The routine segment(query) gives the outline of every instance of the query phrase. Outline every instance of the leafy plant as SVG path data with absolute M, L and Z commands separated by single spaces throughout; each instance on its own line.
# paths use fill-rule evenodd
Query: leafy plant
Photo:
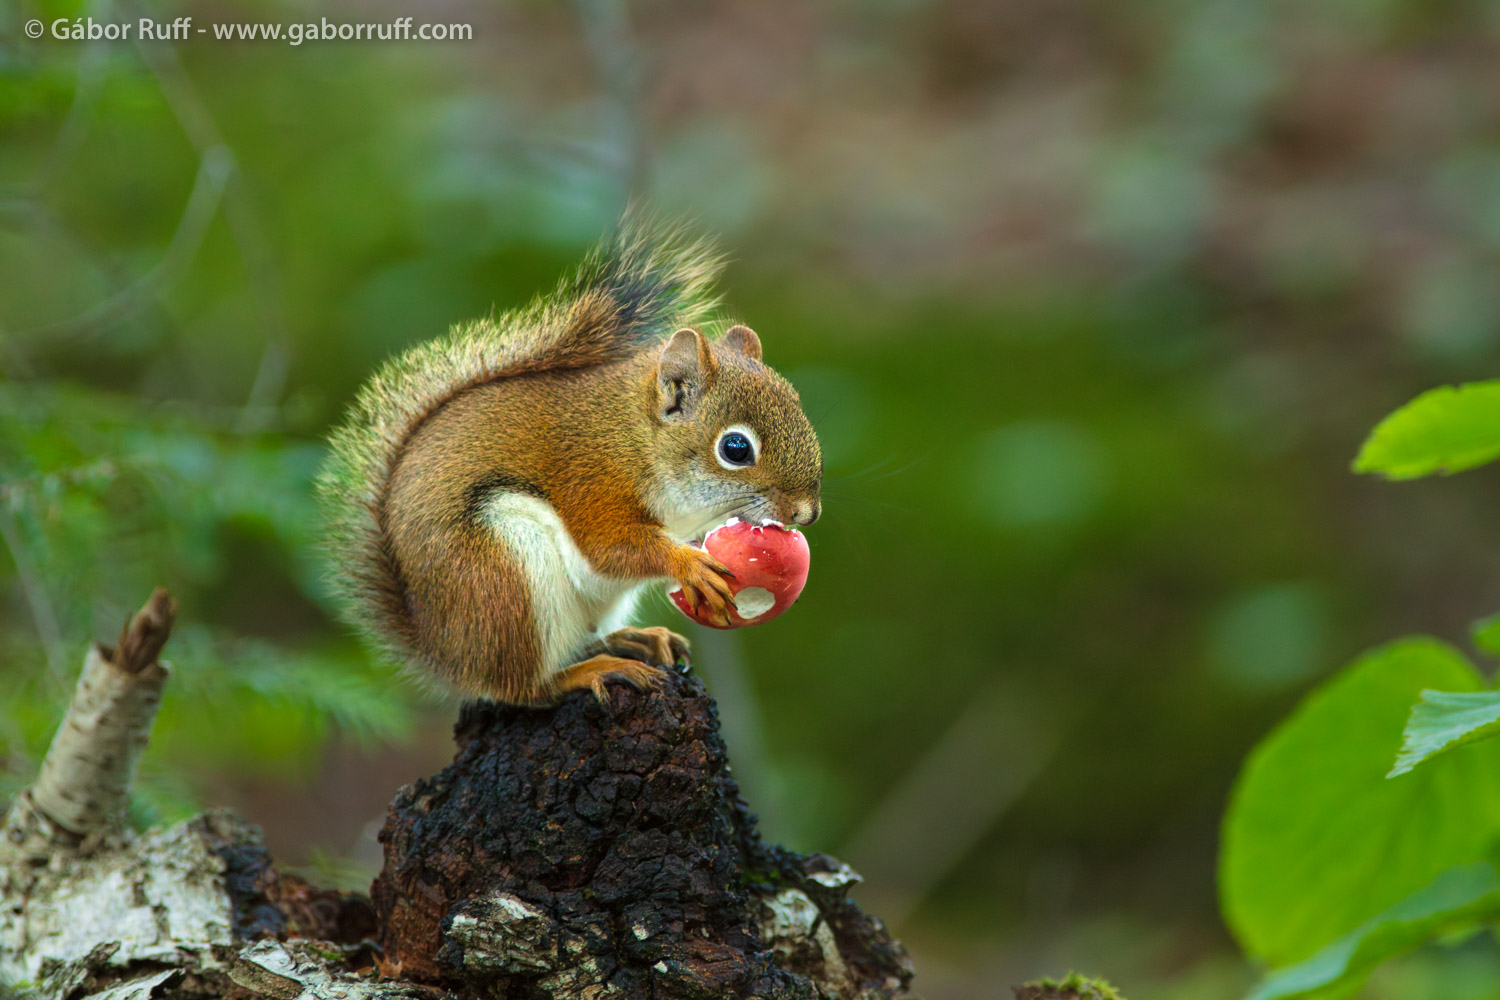
M 183 608 L 183 620 L 166 651 L 174 670 L 136 790 L 132 813 L 142 823 L 175 818 L 196 809 L 197 781 L 224 771 L 295 771 L 309 763 L 332 732 L 387 740 L 405 733 L 411 717 L 406 693 L 348 642 L 318 626 L 325 597 L 315 554 L 319 523 L 310 496 L 310 480 L 321 451 L 316 445 L 235 433 L 200 408 L 155 406 L 53 382 L 0 384 L 0 552 L 0 584 L 11 585 L 19 614 L 0 619 L 0 647 L 13 668 L 0 675 L 0 797 L 12 793 L 31 778 L 62 713 L 89 639 L 107 640 L 156 583 L 167 583 Z M 250 571 L 273 576 L 271 587 L 245 587 L 237 577 Z M 287 629 L 292 614 L 314 624 Z
M 1395 777 L 1410 771 L 1419 764 L 1449 750 L 1500 734 L 1500 691 L 1489 690 L 1461 693 L 1424 690 L 1408 721 L 1403 746 L 1389 777 Z
M 1467 936 L 1500 918 L 1500 875 L 1495 850 L 1500 841 L 1500 741 L 1500 695 L 1462 653 L 1436 640 L 1418 637 L 1402 640 L 1365 655 L 1317 689 L 1253 751 L 1238 780 L 1224 823 L 1220 871 L 1221 904 L 1227 921 L 1246 952 L 1274 969 L 1252 994 L 1252 1000 L 1348 996 L 1379 963 L 1429 941 Z M 1423 394 L 1382 421 L 1362 447 L 1354 469 L 1399 480 L 1469 469 L 1500 458 L 1500 380 L 1439 389 Z M 1500 650 L 1500 616 L 1477 624 L 1474 644 L 1487 652 Z
M 1440 387 L 1421 395 L 1383 420 L 1370 435 L 1353 464 L 1357 472 L 1376 473 L 1395 480 L 1413 479 L 1437 472 L 1449 474 L 1480 466 L 1500 456 L 1500 380 Z

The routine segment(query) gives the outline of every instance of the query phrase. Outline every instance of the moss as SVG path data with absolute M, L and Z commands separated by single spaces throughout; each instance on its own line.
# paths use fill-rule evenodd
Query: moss
M 1126 1000 L 1113 986 L 1103 979 L 1087 977 L 1071 972 L 1060 980 L 1046 977 L 1015 988 L 1016 1000 Z

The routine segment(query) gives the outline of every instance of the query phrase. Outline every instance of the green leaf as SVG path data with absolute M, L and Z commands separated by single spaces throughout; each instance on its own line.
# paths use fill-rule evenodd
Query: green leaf
M 1495 655 L 1500 656 L 1500 614 L 1495 614 L 1476 622 L 1472 627 L 1472 640 L 1479 649 Z
M 1345 995 L 1357 987 L 1377 965 L 1437 937 L 1475 928 L 1500 917 L 1500 875 L 1490 863 L 1477 863 L 1448 870 L 1421 889 L 1330 944 L 1306 960 L 1273 972 L 1250 994 L 1247 1000 L 1288 1000 L 1316 995 Z
M 1483 742 L 1447 753 L 1414 772 L 1387 780 L 1409 712 L 1423 690 L 1480 691 L 1486 686 L 1465 658 L 1450 647 L 1431 639 L 1409 639 L 1372 651 L 1308 696 L 1252 753 L 1234 789 L 1224 825 L 1219 874 L 1222 907 L 1228 924 L 1246 951 L 1274 966 L 1296 963 L 1421 889 L 1448 868 L 1485 859 L 1500 830 L 1500 741 Z
M 1436 472 L 1449 474 L 1480 466 L 1500 456 L 1500 379 L 1457 386 L 1446 386 L 1427 391 L 1385 418 L 1368 437 L 1354 463 L 1355 472 L 1379 473 L 1396 480 L 1417 478 Z
M 1458 693 L 1424 690 L 1412 711 L 1406 726 L 1401 752 L 1388 776 L 1392 778 L 1409 772 L 1419 764 L 1449 750 L 1500 734 L 1500 691 L 1489 691 Z

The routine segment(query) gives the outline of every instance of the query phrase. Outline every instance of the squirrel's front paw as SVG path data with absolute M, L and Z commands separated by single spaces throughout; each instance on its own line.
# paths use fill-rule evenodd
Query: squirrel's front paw
M 681 585 L 684 597 L 690 607 L 696 611 L 702 602 L 706 602 L 715 618 L 721 620 L 725 626 L 730 625 L 729 610 L 735 606 L 732 591 L 726 579 L 734 577 L 727 567 L 703 551 L 683 546 L 672 576 Z

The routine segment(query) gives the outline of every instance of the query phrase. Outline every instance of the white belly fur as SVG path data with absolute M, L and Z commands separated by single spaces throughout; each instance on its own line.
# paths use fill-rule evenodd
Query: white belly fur
M 497 491 L 484 504 L 482 518 L 522 564 L 527 578 L 532 581 L 531 602 L 546 677 L 578 661 L 579 653 L 592 642 L 628 624 L 638 597 L 649 581 L 611 579 L 597 573 L 578 548 L 555 510 L 544 500 L 524 494 Z

